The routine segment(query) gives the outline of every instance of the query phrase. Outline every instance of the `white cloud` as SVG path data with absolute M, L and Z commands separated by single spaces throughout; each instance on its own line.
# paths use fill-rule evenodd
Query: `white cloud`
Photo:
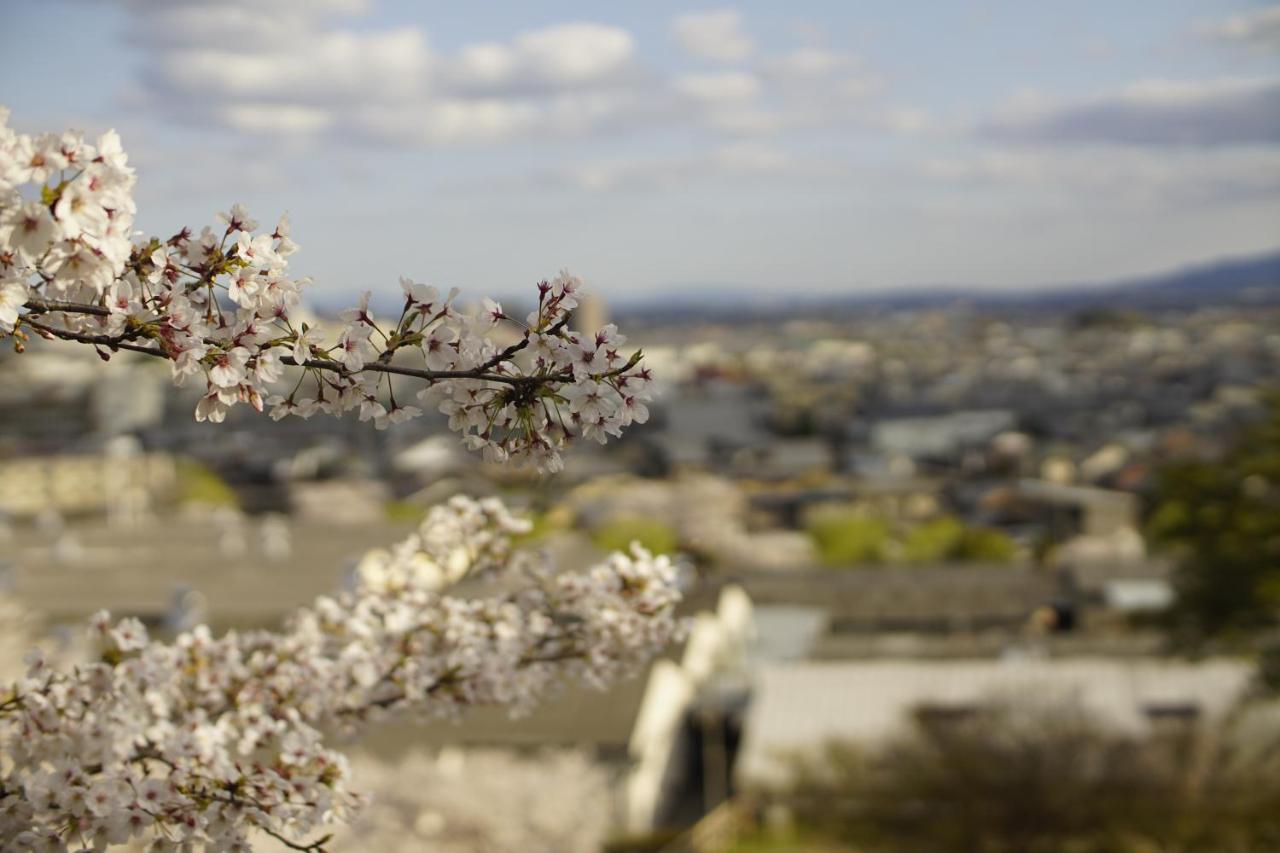
M 134 12 L 139 25 L 131 35 L 133 44 L 138 47 L 155 46 L 158 36 L 166 50 L 184 47 L 220 45 L 235 50 L 257 49 L 295 40 L 314 30 L 317 24 L 326 21 L 363 15 L 371 9 L 368 0 L 223 0 L 214 4 L 201 0 L 122 0 L 122 5 Z
M 810 128 L 846 126 L 868 127 L 891 132 L 916 132 L 916 128 L 906 129 L 886 119 L 884 107 L 874 105 L 871 99 L 883 89 L 880 78 L 864 70 L 852 55 L 817 49 L 804 49 L 774 57 L 762 57 L 752 72 L 727 72 L 686 75 L 676 81 L 677 88 L 687 97 L 696 98 L 703 111 L 703 124 L 724 133 L 734 135 L 769 135 Z
M 747 143 L 724 146 L 717 150 L 713 156 L 717 165 L 725 171 L 748 174 L 767 175 L 795 174 L 804 170 L 799 162 L 789 154 L 771 146 Z
M 816 78 L 828 77 L 840 73 L 851 73 L 858 70 L 860 64 L 856 57 L 849 54 L 816 47 L 803 47 L 777 57 L 766 59 L 762 64 L 764 72 L 774 78 L 793 81 L 811 81 Z
M 424 34 L 409 27 L 381 32 L 321 32 L 305 40 L 285 41 L 257 51 L 238 50 L 227 46 L 165 51 L 158 60 L 159 86 L 180 93 L 202 93 L 207 97 L 235 100 L 280 99 L 333 105 L 370 99 L 397 100 L 420 95 L 427 82 L 431 61 Z
M 869 112 L 862 124 L 868 127 L 884 130 L 903 136 L 940 135 L 954 132 L 955 128 L 938 120 L 927 112 L 912 107 L 892 107 Z
M 524 134 L 558 135 L 587 132 L 616 118 L 637 101 L 633 37 L 621 28 L 591 23 L 569 23 L 526 31 L 505 42 L 474 43 L 449 56 L 432 52 L 425 33 L 417 27 L 370 29 L 341 20 L 368 10 L 360 0 L 234 2 L 221 9 L 182 3 L 157 8 L 139 0 L 128 5 L 138 11 L 136 45 L 151 50 L 137 101 L 176 114 L 185 121 L 214 121 L 242 131 L 301 137 L 329 131 L 356 137 L 411 144 L 499 141 Z
M 1280 49 L 1280 5 L 1274 5 L 1253 12 L 1229 17 L 1224 20 L 1202 27 L 1201 31 L 1212 38 L 1229 43 L 1246 45 L 1266 50 Z
M 856 124 L 899 132 L 902 128 L 868 107 L 881 82 L 849 54 L 815 47 L 753 58 L 749 68 L 668 74 L 643 64 L 635 38 L 626 29 L 601 23 L 568 22 L 527 30 L 502 41 L 473 42 L 448 51 L 434 49 L 421 27 L 371 27 L 366 0 L 233 0 L 217 7 L 182 1 L 161 5 L 142 0 L 122 0 L 136 14 L 130 37 L 144 64 L 132 105 L 162 111 L 188 125 L 215 123 L 235 131 L 301 140 L 321 135 L 410 146 L 500 143 L 531 138 L 566 138 L 606 132 L 633 133 L 677 127 L 701 129 L 727 137 L 765 137 L 809 128 Z M 672 25 L 684 44 L 701 57 L 722 60 L 751 58 L 755 52 L 737 11 L 726 9 L 683 15 Z
M 696 58 L 717 62 L 729 63 L 742 61 L 751 56 L 755 46 L 750 37 L 744 32 L 740 13 L 732 8 L 711 11 L 688 13 L 677 16 L 672 23 L 672 33 L 683 49 Z
M 333 117 L 328 110 L 303 105 L 271 103 L 267 104 L 237 103 L 224 108 L 221 115 L 230 126 L 243 131 L 291 135 L 309 135 L 326 129 L 332 125 Z
M 972 188 L 1032 190 L 1041 198 L 1055 198 L 1071 204 L 1083 197 L 1150 204 L 1161 208 L 1171 203 L 1188 204 L 1274 197 L 1280 190 L 1280 151 L 1268 148 L 1203 150 L 1163 149 L 1155 151 L 1126 148 L 1076 150 L 1052 149 L 997 149 L 966 156 L 929 159 L 920 165 L 920 172 L 930 180 Z
M 1096 98 L 1070 102 L 1057 102 L 1027 96 L 999 113 L 983 130 L 992 137 L 1033 142 L 1208 146 L 1280 143 L 1280 78 L 1274 79 L 1193 81 L 1144 81 Z
M 737 102 L 751 100 L 759 96 L 761 92 L 761 83 L 755 75 L 745 72 L 722 72 L 724 73 L 690 74 L 677 78 L 674 83 L 676 90 L 682 94 L 699 101 L 710 102 Z
M 634 55 L 634 41 L 627 32 L 616 27 L 585 23 L 562 25 L 534 31 L 517 36 L 514 43 L 515 49 L 531 69 L 558 83 L 573 85 L 591 81 L 618 72 Z
M 355 135 L 408 145 L 471 142 L 495 142 L 528 132 L 538 124 L 541 114 L 537 106 L 528 102 L 491 98 L 435 98 L 408 111 L 398 104 L 382 105 L 368 105 L 357 110 L 350 118 L 350 132 Z
M 629 33 L 617 27 L 591 23 L 568 23 L 518 34 L 509 45 L 493 42 L 478 43 L 465 47 L 456 59 L 447 64 L 446 77 L 460 88 L 509 91 L 520 88 L 541 88 L 552 89 L 587 86 L 613 80 L 628 69 L 635 56 L 635 41 Z
M 569 189 L 592 193 L 626 190 L 634 191 L 677 190 L 696 182 L 759 180 L 827 180 L 848 176 L 845 167 L 821 159 L 799 158 L 776 146 L 756 143 L 732 143 L 699 154 L 602 160 L 550 170 L 519 178 L 468 182 L 457 185 L 462 189 L 482 188 L 499 191 Z

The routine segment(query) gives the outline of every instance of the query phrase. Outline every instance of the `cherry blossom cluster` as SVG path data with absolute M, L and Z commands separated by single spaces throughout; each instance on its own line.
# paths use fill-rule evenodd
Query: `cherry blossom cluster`
M 255 830 L 297 849 L 322 850 L 328 836 L 308 840 L 333 822 L 351 818 L 364 799 L 350 787 L 348 760 L 325 745 L 322 731 L 347 728 L 400 710 L 431 718 L 450 717 L 476 705 L 503 705 L 520 712 L 568 676 L 599 686 L 636 669 L 677 635 L 678 578 L 671 562 L 637 547 L 583 573 L 555 573 L 535 555 L 512 548 L 511 535 L 528 528 L 495 500 L 455 499 L 430 511 L 417 534 L 364 562 L 354 589 L 318 601 L 295 614 L 281 632 L 231 632 L 216 638 L 203 626 L 167 644 L 150 641 L 140 621 L 95 615 L 90 630 L 100 652 L 97 660 L 68 672 L 54 670 L 33 652 L 25 678 L 0 691 L 0 849 L 96 849 L 138 839 L 158 849 L 247 850 Z M 467 596 L 447 589 L 461 580 L 470 587 Z
M 91 144 L 75 132 L 26 136 L 7 127 L 8 112 L 0 107 L 0 337 L 12 335 L 21 350 L 28 329 L 40 335 L 94 345 L 105 359 L 120 348 L 168 359 L 176 383 L 203 382 L 195 419 L 222 422 L 231 408 L 244 402 L 277 418 L 352 412 L 382 428 L 423 414 L 397 383 L 419 379 L 416 402 L 437 407 L 468 446 L 494 461 L 530 462 L 545 472 L 559 470 L 564 443 L 580 435 L 603 443 L 632 423 L 647 421 L 650 375 L 612 324 L 594 334 L 575 333 L 568 324 L 580 297 L 582 281 L 566 273 L 538 284 L 538 305 L 521 322 L 490 299 L 471 312 L 456 308 L 457 290 L 442 294 L 435 287 L 402 278 L 403 304 L 398 317 L 375 318 L 367 292 L 357 307 L 340 313 L 341 326 L 333 337 L 295 318 L 306 280 L 288 276 L 288 259 L 297 249 L 286 217 L 267 233 L 240 204 L 221 214 L 217 228 L 183 229 L 165 240 L 134 235 L 133 173 L 117 135 L 110 131 Z M 515 340 L 503 347 L 497 340 L 502 333 Z

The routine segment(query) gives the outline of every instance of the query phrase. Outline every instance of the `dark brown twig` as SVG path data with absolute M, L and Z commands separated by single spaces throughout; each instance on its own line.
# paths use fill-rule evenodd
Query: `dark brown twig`
M 516 387 L 536 386 L 566 379 L 558 374 L 542 376 L 512 376 L 492 372 L 497 365 L 509 359 L 528 344 L 527 338 L 493 357 L 483 365 L 468 370 L 434 370 L 415 368 L 378 361 L 365 364 L 361 371 L 349 371 L 341 362 L 325 359 L 310 359 L 300 364 L 290 356 L 282 357 L 281 362 L 288 365 L 328 371 L 344 375 L 366 371 L 407 376 L 430 382 L 452 379 L 469 379 L 501 383 Z M 139 335 L 127 332 L 117 336 L 79 332 L 55 327 L 32 319 L 31 314 L 64 313 L 98 316 L 111 316 L 111 312 L 104 307 L 84 304 L 40 299 L 29 299 L 25 306 L 29 311 L 19 320 L 47 337 L 107 347 L 112 350 L 122 349 L 168 360 L 170 355 L 160 348 L 130 343 Z M 553 333 L 564 327 L 565 319 L 552 328 Z

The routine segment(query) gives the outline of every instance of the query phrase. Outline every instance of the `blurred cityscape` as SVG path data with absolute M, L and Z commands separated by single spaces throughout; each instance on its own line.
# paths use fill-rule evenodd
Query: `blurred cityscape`
M 1252 638 L 1180 656 L 1168 615 L 1177 608 L 1179 553 L 1161 548 L 1150 527 L 1169 465 L 1224 458 L 1245 427 L 1264 421 L 1280 367 L 1280 262 L 1275 257 L 1124 286 L 1011 299 L 932 294 L 853 302 L 707 306 L 614 312 L 598 298 L 580 308 L 574 324 L 589 330 L 615 320 L 644 355 L 661 387 L 649 421 L 608 446 L 576 443 L 562 475 L 543 478 L 468 455 L 436 415 L 379 432 L 353 418 L 274 421 L 239 409 L 220 427 L 194 422 L 195 393 L 172 390 L 166 364 L 119 352 L 107 364 L 93 348 L 33 342 L 26 354 L 0 353 L 0 573 L 6 593 L 45 634 L 69 644 L 93 610 L 138 616 L 163 636 L 206 620 L 216 629 L 277 624 L 291 609 L 343 584 L 365 554 L 413 529 L 427 507 L 454 494 L 501 495 L 535 520 L 528 547 L 547 548 L 568 568 L 637 540 L 687 564 L 689 638 L 643 674 L 603 695 L 573 688 L 521 721 L 483 710 L 458 724 L 398 725 L 368 733 L 357 761 L 379 798 L 367 822 L 347 832 L 348 849 L 589 850 L 727 849 L 745 834 L 792 839 L 774 849 L 799 849 L 803 805 L 771 799 L 805 754 L 829 755 L 833 741 L 880 749 L 912 724 L 960 726 L 1017 698 L 1073 707 L 1130 735 L 1219 725 L 1260 689 Z M 484 802 L 510 803 L 500 827 Z

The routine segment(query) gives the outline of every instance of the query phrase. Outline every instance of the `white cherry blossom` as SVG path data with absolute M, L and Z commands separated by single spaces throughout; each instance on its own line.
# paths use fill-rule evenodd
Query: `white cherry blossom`
M 203 625 L 167 644 L 150 642 L 137 619 L 113 622 L 104 611 L 91 618 L 89 634 L 100 651 L 100 660 L 64 674 L 34 662 L 24 679 L 0 690 L 0 738 L 7 760 L 0 768 L 0 845 L 5 849 L 75 849 L 149 839 L 162 844 L 181 839 L 214 851 L 247 849 L 257 830 L 306 849 L 322 850 L 323 840 L 307 841 L 327 824 L 352 817 L 363 803 L 344 757 L 326 745 L 323 731 L 368 724 L 395 712 L 449 719 L 476 705 L 501 705 L 523 711 L 567 677 L 598 686 L 634 669 L 679 633 L 677 575 L 671 562 L 637 548 L 582 573 L 556 573 L 532 554 L 512 549 L 511 535 L 529 529 L 494 500 L 455 499 L 430 511 L 417 534 L 363 561 L 355 589 L 319 599 L 293 616 L 282 632 L 231 632 L 217 638 Z M 476 590 L 466 598 L 449 594 L 449 587 L 466 577 Z
M 65 672 L 32 655 L 26 677 L 0 690 L 0 849 L 81 850 L 146 839 L 156 850 L 247 850 L 258 832 L 300 849 L 321 850 L 323 827 L 353 814 L 364 800 L 351 786 L 346 758 L 327 746 L 323 732 L 353 727 L 396 711 L 448 718 L 480 704 L 524 710 L 568 676 L 597 686 L 642 664 L 677 634 L 678 583 L 672 562 L 637 549 L 583 573 L 561 573 L 511 546 L 510 535 L 526 528 L 497 502 L 457 499 L 430 512 L 416 535 L 365 561 L 355 589 L 319 599 L 278 630 L 215 635 L 203 625 L 167 643 L 152 642 L 139 621 L 96 614 L 89 628 L 100 658 Z M 219 215 L 221 226 L 181 229 L 167 238 L 134 235 L 134 173 L 114 131 L 91 143 L 75 132 L 33 136 L 14 132 L 0 107 L 0 334 L 21 351 L 31 336 L 92 344 L 105 359 L 120 347 L 168 360 L 175 384 L 203 383 L 194 418 L 218 424 L 243 403 L 279 419 L 351 412 L 386 429 L 423 413 L 406 398 L 439 408 L 467 446 L 491 461 L 530 464 L 547 473 L 563 469 L 561 450 L 575 435 L 602 441 L 647 418 L 649 373 L 612 326 L 587 336 L 570 328 L 583 283 L 566 272 L 537 285 L 538 305 L 521 327 L 492 300 L 470 313 L 455 306 L 459 294 L 401 278 L 401 315 L 375 320 L 367 292 L 333 337 L 294 319 L 307 280 L 290 277 L 287 259 L 297 250 L 286 216 L 267 234 L 241 204 Z M 466 597 L 450 594 L 447 586 L 465 577 L 479 585 Z
M 19 316 L 20 310 L 25 304 L 28 298 L 28 287 L 21 281 L 6 281 L 0 284 L 0 331 L 9 331 L 13 329 Z

